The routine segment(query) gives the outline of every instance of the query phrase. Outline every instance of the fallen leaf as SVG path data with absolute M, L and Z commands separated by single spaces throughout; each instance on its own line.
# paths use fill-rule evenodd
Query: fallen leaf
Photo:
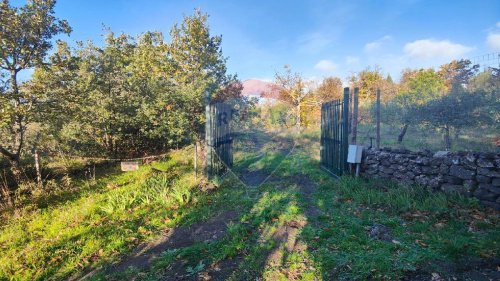
M 423 247 L 428 247 L 428 245 L 422 241 L 417 239 L 417 240 L 414 241 L 419 245 Z
M 438 228 L 442 228 L 446 225 L 444 223 L 440 222 L 433 225 Z
M 434 281 L 440 281 L 442 280 L 439 274 L 437 273 L 433 273 L 431 274 L 432 276 L 431 280 Z

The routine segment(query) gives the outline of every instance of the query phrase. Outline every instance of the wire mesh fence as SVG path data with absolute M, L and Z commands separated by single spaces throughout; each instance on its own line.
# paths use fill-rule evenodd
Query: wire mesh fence
M 500 152 L 500 133 L 498 92 L 492 97 L 484 97 L 488 94 L 481 92 L 471 92 L 469 97 L 459 97 L 454 100 L 450 98 L 422 106 L 415 106 L 411 108 L 402 108 L 395 100 L 383 102 L 378 106 L 376 101 L 359 105 L 357 122 L 351 121 L 351 142 L 369 147 L 385 147 L 405 149 L 416 151 L 426 150 L 437 151 L 443 150 L 458 151 Z M 377 110 L 381 116 L 377 124 Z M 385 94 L 382 90 L 381 95 Z

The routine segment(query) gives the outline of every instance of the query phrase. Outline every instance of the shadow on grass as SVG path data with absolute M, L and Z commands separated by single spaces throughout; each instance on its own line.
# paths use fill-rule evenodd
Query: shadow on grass
M 110 261 L 101 263 L 102 269 L 91 269 L 79 275 L 76 279 L 107 280 L 122 280 L 144 275 L 138 272 L 147 271 L 147 277 L 152 279 L 171 280 L 195 279 L 201 273 L 213 275 L 216 281 L 231 278 L 245 279 L 251 276 L 261 276 L 262 265 L 266 260 L 257 252 L 269 251 L 271 246 L 267 243 L 258 242 L 259 235 L 257 230 L 261 224 L 274 219 L 286 206 L 287 198 L 279 198 L 272 202 L 260 203 L 265 193 L 259 193 L 258 197 L 253 200 L 245 197 L 247 187 L 241 185 L 235 177 L 231 176 L 220 188 L 209 194 L 198 192 L 195 196 L 194 203 L 174 211 L 178 217 L 175 222 L 177 226 L 152 242 L 140 245 L 132 254 L 122 256 L 121 261 L 114 263 Z M 283 151 L 278 151 L 278 154 L 266 155 L 267 162 L 260 167 L 263 173 L 268 173 L 284 159 Z M 245 254 L 258 249 L 250 258 Z M 253 247 L 254 243 L 261 246 Z

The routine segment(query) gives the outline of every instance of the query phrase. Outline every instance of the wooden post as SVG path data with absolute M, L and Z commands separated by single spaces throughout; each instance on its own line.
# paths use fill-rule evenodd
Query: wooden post
M 376 102 L 376 148 L 379 149 L 380 149 L 380 128 L 381 124 L 380 107 L 381 107 L 380 96 L 381 94 L 380 89 L 377 89 Z
M 212 172 L 211 167 L 212 169 L 212 131 L 212 121 L 210 101 L 210 92 L 207 90 L 205 98 L 206 106 L 205 116 L 206 120 L 205 129 L 205 144 L 206 148 L 205 167 L 205 173 L 207 178 L 210 179 L 211 174 Z
M 198 150 L 197 141 L 195 141 L 194 148 L 194 166 L 195 176 L 195 180 L 197 180 L 198 164 L 197 166 L 198 154 Z
M 352 123 L 352 134 L 351 143 L 356 144 L 357 142 L 357 136 L 358 118 L 358 114 L 359 94 L 359 89 L 357 86 L 354 90 L 353 103 Z
M 349 127 L 349 134 L 351 133 L 353 128 L 352 126 L 353 118 L 353 114 L 352 105 L 354 104 L 353 101 L 353 96 L 352 89 L 350 89 L 349 101 L 349 105 L 351 110 L 349 110 L 349 121 L 348 119 Z

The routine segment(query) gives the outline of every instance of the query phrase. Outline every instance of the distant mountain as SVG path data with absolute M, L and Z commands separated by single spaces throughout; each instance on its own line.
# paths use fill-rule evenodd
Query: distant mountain
M 273 89 L 273 83 L 260 80 L 256 79 L 250 79 L 242 82 L 243 87 L 242 94 L 244 96 L 263 98 L 277 99 L 277 94 Z

